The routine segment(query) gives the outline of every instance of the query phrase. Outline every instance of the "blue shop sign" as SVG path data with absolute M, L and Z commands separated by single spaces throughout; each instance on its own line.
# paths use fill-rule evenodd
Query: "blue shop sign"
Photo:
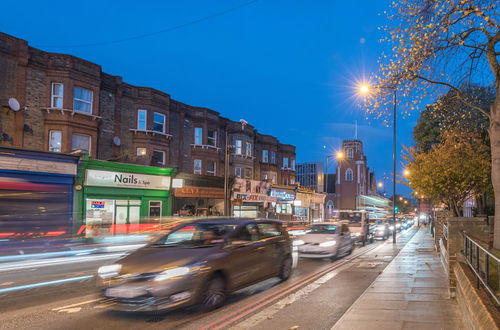
M 270 196 L 272 197 L 276 197 L 278 200 L 283 201 L 291 201 L 295 200 L 295 193 L 283 190 L 279 190 L 271 189 L 270 192 Z

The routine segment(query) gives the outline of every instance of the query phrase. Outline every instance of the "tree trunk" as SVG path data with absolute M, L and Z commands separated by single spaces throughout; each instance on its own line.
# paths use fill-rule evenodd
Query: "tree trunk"
M 490 139 L 492 163 L 492 183 L 494 191 L 495 201 L 495 209 L 494 232 L 494 240 L 493 244 L 496 249 L 500 249 L 500 88 L 497 88 L 497 92 L 495 101 L 491 107 L 490 120 Z

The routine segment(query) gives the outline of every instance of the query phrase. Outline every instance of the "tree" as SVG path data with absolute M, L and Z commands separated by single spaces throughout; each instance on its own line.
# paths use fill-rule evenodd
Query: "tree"
M 461 131 L 474 133 L 485 139 L 485 143 L 489 144 L 487 131 L 489 126 L 488 118 L 481 113 L 473 109 L 456 98 L 456 91 L 451 90 L 441 97 L 435 102 L 427 106 L 425 110 L 421 112 L 417 124 L 413 130 L 413 136 L 417 149 L 424 151 L 430 150 L 432 146 L 441 142 L 441 135 L 446 131 L 452 129 L 460 129 Z M 470 101 L 475 103 L 486 109 L 495 99 L 494 90 L 490 87 L 470 86 L 461 89 L 462 96 Z
M 434 146 L 426 152 L 411 148 L 407 148 L 407 154 L 402 157 L 407 161 L 406 167 L 410 173 L 407 177 L 409 186 L 420 194 L 430 198 L 436 202 L 444 202 L 455 216 L 462 216 L 463 204 L 467 199 L 474 195 L 481 195 L 487 192 L 490 185 L 491 162 L 489 148 L 477 134 L 465 132 L 458 130 L 444 132 L 440 144 Z
M 384 29 L 390 34 L 386 40 L 393 46 L 390 55 L 383 54 L 381 60 L 380 73 L 376 78 L 378 87 L 371 110 L 379 115 L 383 115 L 392 94 L 387 93 L 387 89 L 396 90 L 401 99 L 408 101 L 404 111 L 409 111 L 418 107 L 418 101 L 433 94 L 441 95 L 450 90 L 456 91 L 455 98 L 488 118 L 492 165 L 492 180 L 495 196 L 495 213 L 494 246 L 500 249 L 500 69 L 498 45 L 500 41 L 500 26 L 498 20 L 499 0 L 401 0 L 393 2 L 388 14 L 389 25 Z M 459 87 L 473 83 L 493 84 L 495 89 L 495 99 L 488 109 L 472 102 L 462 95 Z

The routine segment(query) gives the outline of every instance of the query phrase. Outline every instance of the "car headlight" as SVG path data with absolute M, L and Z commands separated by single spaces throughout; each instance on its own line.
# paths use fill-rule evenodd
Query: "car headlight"
M 176 277 L 179 277 L 187 275 L 190 271 L 190 267 L 176 267 L 164 271 L 155 276 L 154 281 L 162 281 Z
M 376 228 L 378 229 L 376 230 L 380 231 L 384 231 L 385 230 L 385 226 L 380 226 Z
M 109 265 L 101 266 L 98 270 L 98 276 L 101 278 L 108 278 L 116 276 L 120 273 L 121 267 L 122 267 L 121 264 L 111 264 L 113 265 Z
M 396 228 L 400 228 L 401 226 L 401 224 L 396 224 Z
M 394 230 L 394 226 L 390 226 L 389 228 L 390 230 Z
M 328 247 L 336 245 L 336 241 L 328 241 L 326 242 L 320 243 L 319 246 L 324 247 Z
M 292 243 L 293 246 L 296 246 L 305 244 L 306 243 L 302 240 L 294 240 Z
M 350 234 L 352 235 L 351 236 L 357 237 L 361 236 L 361 233 L 359 232 L 354 232 Z

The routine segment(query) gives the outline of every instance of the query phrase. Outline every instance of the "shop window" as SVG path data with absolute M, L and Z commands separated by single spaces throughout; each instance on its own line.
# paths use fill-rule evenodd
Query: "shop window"
M 276 163 L 276 156 L 275 152 L 271 151 L 271 163 L 274 164 Z
M 235 143 L 235 154 L 238 155 L 242 155 L 242 140 L 236 140 Z
M 73 134 L 72 137 L 72 150 L 79 150 L 84 151 L 90 153 L 90 149 L 91 147 L 90 145 L 91 137 L 87 135 L 79 134 Z
M 147 149 L 145 148 L 139 147 L 141 148 L 136 148 L 136 155 L 139 156 L 145 156 L 147 153 Z
M 137 129 L 140 130 L 147 130 L 147 110 L 141 109 L 140 108 L 137 112 Z
M 64 85 L 61 83 L 52 83 L 51 94 L 51 107 L 54 108 L 63 108 L 63 103 Z
M 215 147 L 217 146 L 217 132 L 213 130 L 208 130 L 207 133 L 207 141 L 208 145 Z
M 283 160 L 283 167 L 284 169 L 288 169 L 289 168 L 289 164 L 288 160 L 290 160 L 286 157 L 284 157 Z
M 194 174 L 201 174 L 202 162 L 202 160 L 196 159 L 194 161 Z
M 268 163 L 269 159 L 268 158 L 268 152 L 269 154 L 268 150 L 262 150 L 262 162 L 267 163 Z
M 163 151 L 153 150 L 152 161 L 153 161 L 153 165 L 165 165 L 165 152 Z
M 159 114 L 161 113 L 154 112 L 153 121 L 153 131 L 161 133 L 165 133 L 165 128 L 166 116 L 163 114 Z
M 215 176 L 216 174 L 216 162 L 214 161 L 208 161 L 207 164 L 207 174 Z
M 161 217 L 162 206 L 162 202 L 160 201 L 149 201 L 149 216 L 152 217 Z
M 345 181 L 353 181 L 353 173 L 352 169 L 348 168 L 345 173 Z
M 242 168 L 240 167 L 236 167 L 235 170 L 235 176 L 239 178 L 242 178 Z
M 90 90 L 79 87 L 74 87 L 73 104 L 73 108 L 75 111 L 84 112 L 82 113 L 92 114 L 92 104 L 93 92 Z
M 248 142 L 246 142 L 246 156 L 247 156 L 251 157 L 252 155 L 252 143 Z
M 54 152 L 61 152 L 62 138 L 62 132 L 60 131 L 51 130 L 49 133 L 49 151 Z
M 252 177 L 252 169 L 250 168 L 245 168 L 244 170 L 244 174 L 246 179 L 251 179 Z
M 202 145 L 203 143 L 203 129 L 201 127 L 197 127 L 193 130 L 195 130 L 195 139 L 194 144 L 198 145 Z

